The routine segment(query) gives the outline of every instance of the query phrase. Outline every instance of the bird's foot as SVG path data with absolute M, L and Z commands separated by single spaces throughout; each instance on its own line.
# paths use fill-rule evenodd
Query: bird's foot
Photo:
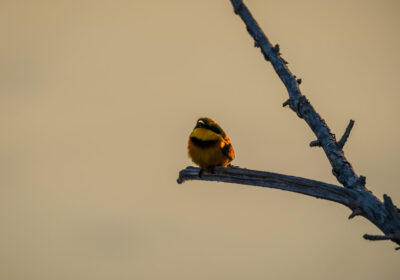
M 200 168 L 200 170 L 198 175 L 201 179 L 202 177 L 202 176 L 205 171 L 210 173 L 215 174 L 215 168 L 213 165 L 212 167 L 204 168 L 206 169 Z
M 204 171 L 204 169 L 200 168 L 198 175 L 200 179 L 201 177 L 202 179 L 202 175 Z

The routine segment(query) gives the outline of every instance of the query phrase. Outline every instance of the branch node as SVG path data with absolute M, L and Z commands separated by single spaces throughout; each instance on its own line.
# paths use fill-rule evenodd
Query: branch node
M 258 41 L 254 41 L 254 47 L 259 48 L 260 48 L 260 45 Z
M 296 80 L 299 85 L 302 83 L 302 79 L 300 78 Z
M 354 120 L 350 120 L 350 121 L 341 139 L 337 143 L 339 148 L 342 149 L 344 146 L 347 140 L 350 135 L 350 133 L 353 127 L 355 122 Z
M 310 142 L 309 146 L 312 147 L 321 147 L 322 145 L 320 141 L 318 140 L 314 140 Z

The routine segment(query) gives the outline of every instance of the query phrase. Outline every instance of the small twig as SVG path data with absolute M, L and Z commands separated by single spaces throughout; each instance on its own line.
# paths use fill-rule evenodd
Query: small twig
M 314 140 L 310 142 L 309 146 L 312 147 L 321 147 L 322 146 L 319 140 Z
M 400 240 L 400 234 L 396 234 L 380 235 L 374 235 L 364 234 L 363 237 L 364 239 L 372 241 L 390 240 Z
M 345 132 L 342 137 L 337 144 L 338 144 L 339 148 L 343 148 L 347 140 L 354 125 L 355 120 L 350 120 L 350 121 L 345 131 Z
M 284 107 L 288 106 L 289 104 L 290 106 L 290 99 L 286 100 L 282 105 Z

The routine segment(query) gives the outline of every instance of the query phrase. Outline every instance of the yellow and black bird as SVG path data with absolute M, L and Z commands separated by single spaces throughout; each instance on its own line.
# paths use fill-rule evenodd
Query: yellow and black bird
M 200 118 L 196 123 L 196 125 L 189 137 L 188 146 L 188 153 L 194 163 L 200 166 L 201 171 L 206 169 L 209 170 L 216 166 L 229 166 L 235 156 L 233 148 L 229 138 L 219 125 L 213 120 L 209 118 Z

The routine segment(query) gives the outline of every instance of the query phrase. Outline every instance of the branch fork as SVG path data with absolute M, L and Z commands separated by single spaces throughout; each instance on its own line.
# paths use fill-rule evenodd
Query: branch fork
M 242 0 L 230 0 L 236 14 L 240 16 L 246 26 L 247 31 L 254 38 L 254 47 L 259 47 L 265 59 L 271 63 L 275 71 L 285 86 L 289 96 L 288 100 L 283 103 L 284 107 L 288 105 L 298 116 L 306 122 L 317 138 L 310 143 L 310 147 L 321 147 L 325 153 L 332 167 L 332 172 L 343 187 L 304 178 L 268 172 L 264 172 L 236 167 L 215 167 L 212 173 L 204 170 L 199 178 L 199 168 L 189 167 L 180 171 L 178 180 L 179 184 L 189 180 L 217 181 L 273 188 L 299 193 L 336 202 L 349 207 L 352 212 L 349 217 L 350 220 L 356 216 L 362 216 L 367 219 L 382 231 L 385 235 L 373 235 L 365 234 L 364 238 L 368 240 L 391 240 L 400 246 L 400 212 L 388 195 L 384 195 L 383 203 L 365 187 L 367 177 L 356 175 L 351 165 L 344 155 L 343 148 L 349 137 L 354 124 L 354 119 L 350 121 L 341 139 L 337 142 L 335 135 L 331 133 L 329 127 L 313 107 L 309 101 L 301 92 L 299 86 L 302 80 L 296 78 L 287 67 L 287 62 L 281 57 L 279 44 L 272 45 L 255 20 Z

